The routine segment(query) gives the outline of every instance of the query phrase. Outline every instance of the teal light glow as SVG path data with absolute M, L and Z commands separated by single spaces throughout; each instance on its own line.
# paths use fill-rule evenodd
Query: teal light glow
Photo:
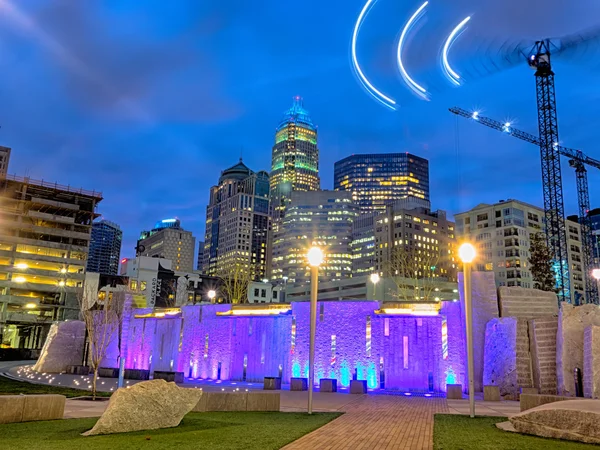
M 451 366 L 446 370 L 445 375 L 446 373 L 446 384 L 457 384 L 457 380 L 456 375 Z
M 375 366 L 375 365 L 372 361 L 369 365 L 367 372 L 367 384 L 368 388 L 374 389 L 378 387 L 377 378 L 377 372 Z
M 317 172 L 317 168 L 308 164 L 300 162 L 296 162 L 295 164 L 295 168 L 299 169 L 303 169 L 312 171 Z
M 293 365 L 292 366 L 292 375 L 295 379 L 296 378 L 300 377 L 301 371 L 300 365 L 298 361 L 294 361 Z
M 340 382 L 343 387 L 348 387 L 350 384 L 350 371 L 348 366 L 346 362 L 343 362 L 340 371 Z

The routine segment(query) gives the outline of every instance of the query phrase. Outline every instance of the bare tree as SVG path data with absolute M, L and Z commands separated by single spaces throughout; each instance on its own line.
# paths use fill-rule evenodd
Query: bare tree
M 121 324 L 125 303 L 125 293 L 117 292 L 106 292 L 104 298 L 100 299 L 98 293 L 96 286 L 92 283 L 87 284 L 78 292 L 77 297 L 80 308 L 80 313 L 85 324 L 90 345 L 89 348 L 89 362 L 93 371 L 92 390 L 92 399 L 95 400 L 97 392 L 97 388 L 98 370 L 101 363 L 105 358 L 112 342 L 116 334 L 120 334 Z M 119 351 L 121 346 L 119 341 Z
M 438 277 L 436 273 L 437 267 L 440 259 L 439 254 L 425 250 L 417 249 L 410 250 L 403 246 L 396 246 L 390 250 L 389 260 L 385 262 L 383 266 L 385 276 L 390 278 L 396 284 L 397 291 L 391 295 L 396 297 L 400 300 L 409 302 L 418 301 L 433 301 L 436 295 L 434 294 Z
M 228 302 L 235 304 L 243 303 L 247 303 L 248 299 L 248 289 L 250 284 L 254 278 L 254 272 L 252 268 L 240 262 L 235 262 L 225 266 L 218 271 L 217 276 L 221 281 L 221 288 Z

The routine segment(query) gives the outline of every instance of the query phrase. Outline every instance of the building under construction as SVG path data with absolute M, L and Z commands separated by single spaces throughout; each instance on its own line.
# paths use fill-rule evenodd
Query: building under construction
M 54 320 L 76 319 L 78 315 L 78 297 L 82 287 L 90 240 L 92 223 L 96 215 L 96 206 L 102 199 L 101 193 L 15 176 L 8 176 L 0 180 L 0 347 L 35 349 L 41 348 L 51 324 Z

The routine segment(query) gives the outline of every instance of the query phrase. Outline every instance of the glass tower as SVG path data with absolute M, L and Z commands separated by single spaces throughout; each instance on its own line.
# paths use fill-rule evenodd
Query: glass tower
M 282 218 L 286 207 L 290 200 L 292 191 L 311 191 L 320 189 L 320 181 L 318 169 L 319 155 L 317 144 L 317 130 L 308 113 L 304 108 L 302 98 L 298 96 L 294 98 L 292 107 L 286 111 L 282 120 L 276 129 L 275 142 L 272 151 L 272 165 L 270 177 L 271 197 L 274 225 Z
M 119 266 L 121 246 L 122 242 L 122 231 L 118 225 L 112 222 L 105 220 L 92 223 L 91 237 L 86 270 L 89 272 L 94 272 L 109 275 L 117 275 Z
M 429 201 L 429 173 L 428 160 L 408 153 L 394 153 L 390 154 L 362 154 L 352 155 L 335 163 L 334 168 L 334 186 L 335 190 L 351 191 L 353 201 L 358 204 L 362 213 L 374 211 L 385 211 L 385 205 L 402 199 L 413 198 Z

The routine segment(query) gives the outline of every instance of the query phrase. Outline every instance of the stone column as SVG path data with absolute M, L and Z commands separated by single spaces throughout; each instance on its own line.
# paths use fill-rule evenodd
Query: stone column
M 600 396 L 600 326 L 589 326 L 584 331 L 584 354 L 583 369 L 584 391 L 584 397 L 598 399 Z

